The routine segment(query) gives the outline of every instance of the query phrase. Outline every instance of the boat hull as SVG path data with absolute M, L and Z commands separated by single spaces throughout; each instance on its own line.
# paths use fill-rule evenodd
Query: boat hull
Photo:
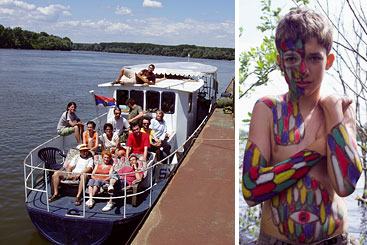
M 73 217 L 56 215 L 49 212 L 36 209 L 27 206 L 28 213 L 33 223 L 43 236 L 47 238 L 50 241 L 57 244 L 101 244 L 104 242 L 110 242 L 117 241 L 120 243 L 128 240 L 131 234 L 144 215 L 146 211 L 143 212 L 128 219 L 124 219 L 112 221 L 113 220 L 74 218 Z

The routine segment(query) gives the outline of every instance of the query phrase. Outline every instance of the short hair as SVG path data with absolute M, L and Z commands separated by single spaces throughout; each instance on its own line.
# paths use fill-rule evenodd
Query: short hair
M 94 121 L 89 121 L 88 120 L 87 125 L 91 124 L 94 129 L 96 128 L 96 125 Z
M 103 128 L 104 132 L 107 128 L 108 127 L 110 127 L 113 131 L 113 125 L 110 123 L 105 123 Z
M 321 15 L 310 9 L 300 8 L 302 9 L 298 9 L 292 10 L 287 14 L 280 19 L 276 30 L 275 41 L 278 52 L 280 53 L 282 42 L 286 40 L 296 43 L 300 40 L 305 43 L 312 38 L 316 38 L 319 44 L 323 46 L 326 50 L 328 55 L 331 50 L 333 41 L 332 34 L 332 29 L 329 22 Z
M 154 64 L 153 64 L 148 65 L 153 67 L 153 69 L 155 69 L 155 68 Z
M 109 151 L 103 150 L 105 151 L 102 151 L 101 155 L 102 153 L 102 158 L 104 155 L 108 155 L 111 159 L 112 157 L 112 153 Z
M 71 107 L 73 104 L 76 110 L 77 106 L 75 102 L 69 102 L 67 106 L 67 109 L 66 110 L 70 109 L 68 108 Z
M 127 106 L 129 104 L 134 105 L 135 103 L 134 99 L 132 98 L 128 98 L 125 103 Z
M 121 108 L 117 106 L 114 107 L 114 113 L 116 110 L 119 111 L 121 114 Z
M 141 127 L 141 125 L 139 123 L 135 122 L 131 122 L 130 125 L 131 130 L 133 127 L 137 126 Z
M 141 121 L 146 120 L 148 120 L 150 122 L 152 118 L 148 115 L 144 115 L 141 119 Z

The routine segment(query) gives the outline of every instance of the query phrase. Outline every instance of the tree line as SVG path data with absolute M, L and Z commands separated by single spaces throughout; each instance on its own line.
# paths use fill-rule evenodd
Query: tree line
M 19 49 L 30 49 L 53 50 L 63 50 L 68 51 L 72 50 L 72 46 L 73 44 L 71 40 L 67 37 L 62 38 L 54 35 L 50 35 L 44 32 L 38 33 L 26 30 L 22 30 L 20 27 L 16 27 L 13 29 L 9 27 L 7 28 L 0 24 L 0 48 Z
M 227 48 L 207 47 L 192 45 L 160 45 L 148 43 L 129 43 L 114 42 L 110 43 L 97 43 L 93 44 L 79 43 L 73 43 L 73 50 L 93 51 L 136 54 L 163 56 L 188 57 L 189 54 L 191 58 L 201 58 L 223 60 L 234 60 L 235 56 L 235 52 L 233 48 Z
M 191 45 L 160 45 L 148 43 L 125 43 L 119 42 L 86 44 L 88 43 L 74 43 L 67 37 L 62 38 L 54 35 L 50 35 L 44 32 L 38 33 L 26 30 L 19 27 L 11 28 L 10 27 L 6 28 L 0 24 L 0 48 L 19 49 L 30 49 L 53 50 L 61 50 L 68 51 L 72 50 L 105 52 L 124 53 L 164 56 L 187 57 L 189 54 L 191 58 L 201 58 L 223 60 L 234 60 L 235 56 L 235 52 L 233 48 L 229 48 L 207 47 Z

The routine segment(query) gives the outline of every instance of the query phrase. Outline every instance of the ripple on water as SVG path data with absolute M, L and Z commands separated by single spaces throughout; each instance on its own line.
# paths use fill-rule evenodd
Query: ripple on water
M 77 104 L 77 115 L 85 122 L 96 115 L 93 99 L 88 90 L 102 91 L 96 85 L 100 83 L 114 80 L 123 65 L 143 64 L 163 62 L 186 61 L 186 59 L 170 57 L 89 52 L 62 52 L 27 50 L 8 50 L 0 49 L 0 96 L 1 100 L 0 107 L 0 123 L 1 127 L 0 134 L 0 158 L 1 163 L 0 174 L 2 181 L 0 188 L 0 217 L 1 243 L 8 244 L 43 244 L 48 243 L 38 232 L 30 220 L 24 204 L 23 161 L 27 154 L 34 148 L 52 137 L 56 136 L 56 128 L 58 121 L 68 102 L 74 100 Z M 234 62 L 210 60 L 203 60 L 193 59 L 191 61 L 211 64 L 219 68 L 218 79 L 220 88 L 225 87 L 233 77 L 234 71 Z M 109 96 L 104 91 L 101 95 Z

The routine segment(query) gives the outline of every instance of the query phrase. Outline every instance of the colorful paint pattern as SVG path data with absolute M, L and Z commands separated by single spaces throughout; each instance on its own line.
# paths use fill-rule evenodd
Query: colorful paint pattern
M 357 149 L 355 141 L 350 140 L 344 125 L 342 123 L 338 123 L 337 125 L 333 127 L 328 135 L 328 143 L 331 153 L 330 157 L 334 172 L 337 185 L 339 192 L 351 194 L 354 190 L 357 182 L 360 176 L 362 171 L 362 167 L 359 155 L 356 149 Z
M 274 197 L 283 191 L 295 184 L 300 178 L 304 177 L 314 164 L 315 164 L 323 157 L 316 152 L 305 150 L 301 151 L 290 158 L 271 167 L 267 167 L 267 163 L 256 145 L 249 141 L 248 142 L 245 149 L 245 153 L 243 165 L 243 171 L 242 192 L 247 202 L 251 205 L 257 204 Z
M 273 117 L 273 123 L 274 139 L 276 144 L 285 146 L 290 145 L 299 144 L 302 139 L 304 138 L 305 132 L 304 122 L 301 114 L 299 108 L 298 101 L 293 101 L 289 100 L 287 95 L 285 95 L 280 98 L 264 97 L 258 100 L 257 103 L 262 102 L 266 104 L 272 111 Z
M 301 81 L 306 70 L 305 59 L 304 61 L 305 53 L 304 46 L 301 40 L 297 40 L 295 43 L 288 39 L 285 39 L 282 43 L 279 52 L 282 64 L 281 65 L 284 72 L 285 78 L 288 84 L 290 93 L 291 100 L 294 100 L 300 96 L 304 95 L 304 89 L 296 85 L 296 81 Z
M 273 197 L 271 204 L 271 208 L 273 216 L 273 222 L 278 228 L 280 233 L 284 235 L 290 240 L 298 243 L 310 243 L 322 240 L 328 238 L 333 235 L 336 230 L 339 226 L 343 216 L 343 210 L 337 206 L 337 202 L 333 202 L 333 198 L 327 191 L 322 184 L 315 179 L 306 175 L 296 183 L 296 184 L 279 195 Z

